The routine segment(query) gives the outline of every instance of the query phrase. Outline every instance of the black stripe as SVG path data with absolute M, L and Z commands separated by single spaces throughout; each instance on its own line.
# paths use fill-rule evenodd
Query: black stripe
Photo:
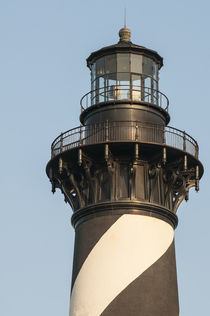
M 174 241 L 172 244 L 163 256 L 135 280 L 114 299 L 102 313 L 101 316 L 114 316 L 118 315 L 123 316 L 179 316 L 179 310 L 176 268 L 175 256 Z
M 105 216 L 96 217 L 89 220 L 85 221 L 76 227 L 75 232 L 74 258 L 73 262 L 72 283 L 72 288 L 76 278 L 83 264 L 90 252 L 99 240 L 108 229 L 118 220 L 121 215 L 107 215 Z

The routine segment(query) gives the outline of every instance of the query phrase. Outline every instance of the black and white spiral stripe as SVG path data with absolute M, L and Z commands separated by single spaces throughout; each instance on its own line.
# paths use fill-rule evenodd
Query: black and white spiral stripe
M 160 219 L 148 216 L 129 214 L 116 216 L 112 215 L 95 217 L 82 223 L 76 228 L 75 251 L 74 263 L 72 281 L 72 288 L 70 308 L 70 316 L 112 316 L 116 315 L 125 316 L 145 316 L 149 315 L 153 316 L 178 316 L 179 313 L 174 246 L 174 231 L 171 225 Z

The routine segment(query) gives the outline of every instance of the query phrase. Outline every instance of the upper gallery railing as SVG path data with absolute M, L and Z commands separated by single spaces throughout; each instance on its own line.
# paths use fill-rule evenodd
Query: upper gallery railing
M 198 144 L 191 136 L 184 132 L 175 128 L 167 126 L 165 127 L 158 125 L 144 125 L 138 122 L 132 121 L 120 121 L 110 122 L 106 121 L 90 125 L 82 126 L 72 129 L 58 136 L 51 145 L 52 154 L 52 158 L 61 153 L 70 149 L 82 146 L 102 143 L 125 142 L 136 142 L 169 146 L 186 152 L 192 155 L 196 158 L 198 158 Z
M 124 85 L 113 85 L 96 89 L 89 92 L 83 96 L 80 102 L 81 108 L 81 112 L 90 107 L 91 106 L 102 103 L 107 102 L 123 101 L 140 102 L 153 105 L 163 109 L 168 112 L 169 100 L 164 94 L 157 90 L 150 88 L 146 87 L 142 88 L 138 86 Z

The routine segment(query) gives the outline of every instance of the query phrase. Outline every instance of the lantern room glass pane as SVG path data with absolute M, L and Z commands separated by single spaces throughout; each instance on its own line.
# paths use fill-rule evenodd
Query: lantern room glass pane
M 98 77 L 104 74 L 104 57 L 101 58 L 96 61 L 96 77 Z
M 157 91 L 158 89 L 156 80 L 153 80 L 152 84 L 153 82 L 153 102 L 151 103 L 158 104 L 158 92 Z
M 132 74 L 132 89 L 135 89 L 140 90 L 141 86 L 141 77 L 140 75 L 136 75 Z
M 130 73 L 117 73 L 117 77 L 118 93 L 118 99 L 130 99 Z
M 105 101 L 105 97 L 104 82 L 105 84 L 104 79 L 104 77 L 100 77 L 98 78 L 99 80 L 99 92 L 98 90 L 99 96 L 99 100 L 100 102 L 104 102 Z
M 95 79 L 95 64 L 94 62 L 91 66 L 91 81 L 92 83 Z
M 112 73 L 116 73 L 117 71 L 117 63 L 116 54 L 111 54 L 113 55 L 109 55 L 105 56 L 105 71 L 107 74 Z
M 149 102 L 150 104 L 152 95 L 151 82 L 152 82 L 151 79 L 152 81 L 151 77 L 146 77 L 145 75 L 144 80 L 144 101 Z
M 116 77 L 116 73 L 112 74 L 110 74 L 106 75 L 106 83 L 105 85 L 106 89 L 105 87 L 106 93 L 106 100 L 109 101 L 117 98 L 117 92 L 116 88 L 117 86 Z
M 130 73 L 117 73 L 117 83 L 121 85 L 130 85 Z
M 155 80 L 152 81 L 153 88 L 154 90 L 158 90 L 157 83 L 157 81 Z
M 132 54 L 131 55 L 131 72 L 136 73 L 142 73 L 142 55 Z
M 114 74 L 112 74 L 106 75 L 106 87 L 114 85 L 116 85 L 116 83 L 117 77 L 115 72 Z
M 130 72 L 130 54 L 125 54 L 121 53 L 123 54 L 117 54 L 117 72 Z
M 140 75 L 136 75 L 132 74 L 132 100 L 138 101 L 141 100 L 141 77 Z
M 153 64 L 153 79 L 158 81 L 158 66 L 154 61 Z
M 143 74 L 148 75 L 153 77 L 153 60 L 149 58 L 144 56 L 143 59 Z
M 91 84 L 91 91 L 94 91 L 95 89 L 95 81 L 92 81 Z
M 144 76 L 144 87 L 147 88 L 151 89 L 151 85 L 152 79 L 150 77 Z

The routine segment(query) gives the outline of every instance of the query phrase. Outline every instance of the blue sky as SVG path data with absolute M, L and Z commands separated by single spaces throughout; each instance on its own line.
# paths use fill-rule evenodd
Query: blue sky
M 179 225 L 176 231 L 176 251 L 181 315 L 186 316 L 208 315 L 209 311 L 210 254 L 209 250 L 210 232 L 209 181 L 210 173 L 208 160 L 210 153 L 209 139 L 210 131 L 210 37 L 210 1 L 197 1 L 179 0 L 175 1 L 153 0 L 149 1 L 125 0 L 106 1 L 28 0 L 8 0 L 0 2 L 0 94 L 1 114 L 0 118 L 1 136 L 1 200 L 0 243 L 1 254 L 0 269 L 0 314 L 5 316 L 68 315 L 74 234 L 73 229 L 70 224 L 71 209 L 63 200 L 63 196 L 58 190 L 53 197 L 50 185 L 45 173 L 45 166 L 50 157 L 50 144 L 61 132 L 79 125 L 80 99 L 90 88 L 90 77 L 85 59 L 93 50 L 118 42 L 118 32 L 123 24 L 123 10 L 127 7 L 127 25 L 132 31 L 132 42 L 158 51 L 164 58 L 164 66 L 160 74 L 160 90 L 168 96 L 170 103 L 171 126 L 185 130 L 200 143 L 200 158 L 204 165 L 205 171 L 198 194 L 191 189 L 189 202 L 183 202 L 178 212 Z

